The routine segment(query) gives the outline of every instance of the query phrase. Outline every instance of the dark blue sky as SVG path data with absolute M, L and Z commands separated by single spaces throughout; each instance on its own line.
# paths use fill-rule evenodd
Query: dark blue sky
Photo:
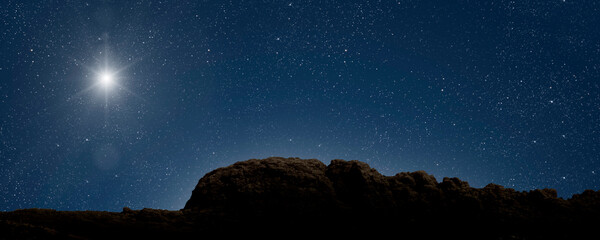
M 211 170 L 242 160 L 272 156 L 316 158 L 328 163 L 335 158 L 363 160 L 387 176 L 403 171 L 425 170 L 440 179 L 445 176 L 461 178 L 480 188 L 491 182 L 520 190 L 553 187 L 565 198 L 583 190 L 600 188 L 600 36 L 600 4 L 595 1 L 260 1 L 1 1 L 0 13 L 0 211 L 34 207 L 67 210 L 119 210 L 123 207 L 181 209 L 199 178 Z M 104 70 L 113 75 L 114 85 L 105 88 L 97 82 Z

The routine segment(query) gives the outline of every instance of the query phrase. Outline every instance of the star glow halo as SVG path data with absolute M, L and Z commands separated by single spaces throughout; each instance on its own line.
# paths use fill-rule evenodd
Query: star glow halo
M 121 68 L 114 68 L 114 66 L 119 66 L 120 64 L 114 62 L 110 57 L 108 46 L 105 46 L 104 50 L 99 53 L 102 57 L 97 61 L 98 65 L 95 67 L 91 67 L 89 68 L 93 75 L 92 76 L 93 83 L 89 88 L 94 88 L 105 91 L 105 95 L 107 95 L 115 90 L 126 90 L 122 84 L 123 79 L 121 75 L 122 72 L 130 66 L 128 65 Z
M 100 85 L 106 89 L 114 85 L 115 81 L 114 77 L 114 73 L 113 73 L 109 71 L 103 71 L 105 72 L 101 72 L 98 77 L 98 82 L 99 80 Z
M 113 60 L 110 56 L 108 46 L 105 46 L 103 51 L 99 52 L 100 57 L 96 58 L 96 66 L 86 66 L 90 74 L 88 80 L 92 82 L 89 86 L 76 94 L 79 95 L 94 90 L 103 95 L 105 106 L 108 106 L 108 101 L 121 91 L 124 91 L 133 95 L 139 97 L 124 86 L 123 82 L 126 78 L 123 77 L 123 73 L 132 63 L 125 65 Z M 117 68 L 114 66 L 122 66 L 121 68 Z
M 125 68 L 116 70 L 112 67 L 111 61 L 108 60 L 108 56 L 105 56 L 105 61 L 101 64 L 104 66 L 100 66 L 92 70 L 93 74 L 93 78 L 94 84 L 92 85 L 96 88 L 99 88 L 105 91 L 114 90 L 117 86 L 120 90 L 122 87 L 121 82 L 122 78 L 121 78 L 120 74 Z

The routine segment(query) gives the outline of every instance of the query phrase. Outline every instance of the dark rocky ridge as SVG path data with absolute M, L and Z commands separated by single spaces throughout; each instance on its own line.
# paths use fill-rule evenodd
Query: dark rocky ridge
M 455 178 L 444 178 L 441 183 L 423 171 L 384 176 L 363 162 L 335 160 L 328 166 L 315 159 L 304 160 L 296 158 L 270 158 L 261 160 L 253 159 L 215 170 L 205 175 L 198 183 L 184 209 L 176 211 L 146 209 L 134 211 L 126 208 L 121 213 L 103 212 L 65 212 L 32 209 L 0 213 L 0 239 L 27 238 L 38 239 L 57 238 L 91 239 L 120 238 L 172 238 L 210 234 L 327 234 L 334 236 L 377 233 L 426 238 L 528 239 L 566 239 L 594 234 L 595 227 L 600 221 L 600 192 L 588 190 L 567 200 L 558 198 L 555 190 L 547 189 L 522 192 L 492 184 L 480 189 L 470 187 L 468 183 Z

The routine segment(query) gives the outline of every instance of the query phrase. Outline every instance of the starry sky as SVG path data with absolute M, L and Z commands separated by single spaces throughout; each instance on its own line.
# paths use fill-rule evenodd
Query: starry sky
M 370 0 L 306 1 L 254 0 L 216 1 L 6 1 L 0 4 L 0 210 L 6 211 L 23 208 L 52 208 L 62 210 L 98 210 L 119 211 L 122 207 L 141 208 L 182 209 L 199 178 L 209 171 L 243 160 L 273 156 L 316 158 L 328 164 L 331 159 L 362 160 L 386 176 L 405 171 L 425 170 L 440 180 L 444 177 L 458 177 L 479 188 L 493 182 L 522 191 L 538 188 L 555 188 L 564 199 L 586 189 L 600 189 L 600 31 L 600 3 L 594 0 L 452 1 Z

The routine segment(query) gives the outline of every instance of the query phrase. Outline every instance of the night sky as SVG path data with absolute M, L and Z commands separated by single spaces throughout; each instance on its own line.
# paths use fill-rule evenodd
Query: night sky
M 0 211 L 24 208 L 52 208 L 62 210 L 97 210 L 120 211 L 122 207 L 182 209 L 199 179 L 207 172 L 243 160 L 273 156 L 316 158 L 328 164 L 331 159 L 362 160 L 386 176 L 405 171 L 425 170 L 440 180 L 444 177 L 458 177 L 476 188 L 495 183 L 520 190 L 555 188 L 563 199 L 586 189 L 600 189 L 600 3 L 594 0 L 456 1 L 341 1 L 108 1 L 2 1 L 0 5 Z

